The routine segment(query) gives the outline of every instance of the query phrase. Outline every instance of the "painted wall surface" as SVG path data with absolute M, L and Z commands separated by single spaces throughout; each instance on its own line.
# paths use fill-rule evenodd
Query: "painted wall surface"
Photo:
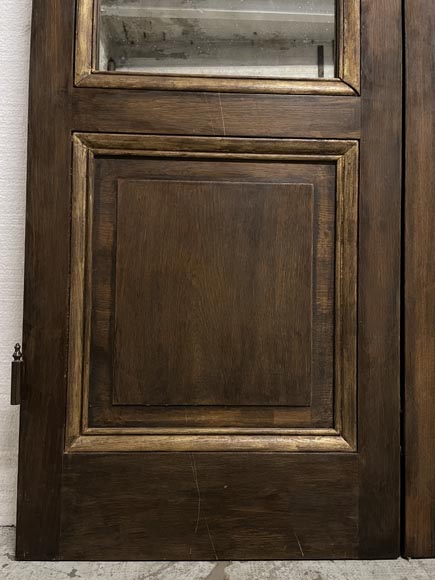
M 31 0 L 0 0 L 0 526 L 15 524 L 16 484 L 18 437 L 18 408 L 9 406 L 10 392 L 10 361 L 15 342 L 21 341 L 24 251 L 26 160 L 28 89 L 28 78 L 30 43 Z

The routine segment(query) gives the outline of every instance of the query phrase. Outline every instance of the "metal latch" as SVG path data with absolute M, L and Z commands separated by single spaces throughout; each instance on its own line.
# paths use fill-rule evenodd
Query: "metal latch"
M 20 405 L 21 401 L 21 391 L 23 380 L 24 371 L 24 367 L 23 354 L 21 349 L 21 345 L 17 343 L 14 350 L 13 357 L 11 379 L 11 405 Z

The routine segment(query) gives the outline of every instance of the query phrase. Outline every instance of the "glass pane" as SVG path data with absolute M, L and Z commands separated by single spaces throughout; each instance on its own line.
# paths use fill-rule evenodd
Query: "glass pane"
M 264 78 L 314 78 L 335 76 L 335 0 L 100 0 L 99 50 L 98 61 L 99 70 L 137 73 Z

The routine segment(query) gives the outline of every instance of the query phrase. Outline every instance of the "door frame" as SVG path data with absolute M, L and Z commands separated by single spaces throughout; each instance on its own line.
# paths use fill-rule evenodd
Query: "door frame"
M 435 57 L 430 49 L 435 29 L 435 8 L 431 0 L 404 1 L 405 42 L 405 115 L 404 216 L 403 343 L 402 347 L 404 424 L 403 429 L 404 467 L 403 519 L 404 537 L 403 554 L 408 557 L 435 557 L 435 428 L 435 265 L 433 257 L 435 252 L 435 164 L 435 121 L 433 104 L 435 91 Z

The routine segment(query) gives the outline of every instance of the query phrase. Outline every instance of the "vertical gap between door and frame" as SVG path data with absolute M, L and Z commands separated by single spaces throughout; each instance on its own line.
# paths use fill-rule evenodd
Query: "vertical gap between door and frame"
M 401 262 L 400 283 L 400 447 L 401 449 L 400 458 L 400 552 L 403 558 L 405 554 L 406 526 L 406 453 L 405 438 L 406 432 L 405 427 L 406 415 L 405 402 L 406 404 L 405 391 L 405 341 L 406 337 L 405 330 L 405 258 L 406 246 L 405 242 L 406 238 L 405 190 L 406 178 L 406 90 L 407 84 L 406 55 L 406 0 L 402 0 L 401 12 L 402 20 L 402 161 L 401 202 L 401 254 L 400 258 Z

